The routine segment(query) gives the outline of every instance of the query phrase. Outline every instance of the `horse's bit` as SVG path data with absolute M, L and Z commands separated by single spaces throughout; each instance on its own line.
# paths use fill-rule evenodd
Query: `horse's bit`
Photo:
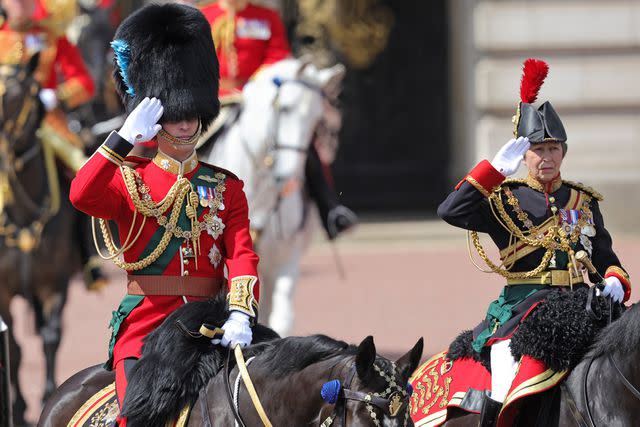
M 339 394 L 335 402 L 335 407 L 334 412 L 321 423 L 321 427 L 327 427 L 331 426 L 338 416 L 338 412 L 341 411 L 342 426 L 346 426 L 346 404 L 348 400 L 363 402 L 375 426 L 380 427 L 381 423 L 374 410 L 374 406 L 383 412 L 387 416 L 394 418 L 402 414 L 402 409 L 405 408 L 403 425 L 406 426 L 409 414 L 409 400 L 410 396 L 407 390 L 398 385 L 393 377 L 387 374 L 375 364 L 373 366 L 374 370 L 385 380 L 387 387 L 383 392 L 367 393 L 350 390 L 356 371 L 355 361 L 347 376 L 346 387 L 340 387 Z M 396 365 L 392 362 L 394 373 L 396 370 Z

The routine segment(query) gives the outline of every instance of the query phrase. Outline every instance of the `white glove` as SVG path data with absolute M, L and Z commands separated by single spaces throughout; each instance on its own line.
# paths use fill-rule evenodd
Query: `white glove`
M 512 139 L 501 148 L 491 162 L 492 166 L 506 177 L 514 174 L 518 169 L 523 159 L 524 154 L 526 153 L 530 146 L 528 138 L 524 137 L 520 137 L 516 139 Z
M 610 296 L 614 302 L 622 302 L 624 295 L 624 288 L 619 279 L 616 276 L 606 277 L 605 282 L 606 283 L 601 296 Z
M 40 100 L 44 106 L 47 112 L 51 111 L 57 107 L 58 103 L 56 92 L 54 89 L 46 88 L 40 90 L 39 95 Z
M 135 142 L 143 142 L 151 140 L 161 129 L 161 125 L 157 124 L 163 113 L 163 108 L 159 99 L 146 97 L 139 103 L 126 119 L 122 127 L 117 132 L 121 137 L 132 144 Z
M 251 343 L 252 339 L 252 331 L 250 327 L 250 316 L 239 311 L 231 311 L 229 318 L 225 323 L 222 328 L 225 331 L 222 339 L 215 339 L 210 342 L 215 345 L 220 344 L 225 347 L 234 347 L 238 343 L 241 347 L 245 347 Z

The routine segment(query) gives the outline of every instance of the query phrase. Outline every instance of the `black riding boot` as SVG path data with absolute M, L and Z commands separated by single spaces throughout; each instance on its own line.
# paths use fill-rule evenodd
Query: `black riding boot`
M 323 167 L 315 147 L 311 145 L 305 168 L 306 180 L 310 195 L 317 205 L 322 222 L 329 239 L 334 239 L 341 233 L 356 225 L 357 221 L 357 217 L 355 213 L 343 205 L 339 203 L 337 195 L 334 189 L 329 183 L 324 171 Z
M 484 399 L 481 410 L 480 419 L 480 427 L 495 427 L 499 412 L 502 406 L 502 403 L 492 399 L 487 392 Z

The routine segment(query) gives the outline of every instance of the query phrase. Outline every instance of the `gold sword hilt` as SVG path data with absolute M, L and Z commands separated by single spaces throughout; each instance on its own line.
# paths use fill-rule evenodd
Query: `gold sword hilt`
M 579 262 L 586 267 L 589 273 L 593 274 L 597 276 L 601 282 L 604 282 L 604 279 L 597 270 L 593 264 L 586 251 L 580 249 L 575 255 L 575 259 Z

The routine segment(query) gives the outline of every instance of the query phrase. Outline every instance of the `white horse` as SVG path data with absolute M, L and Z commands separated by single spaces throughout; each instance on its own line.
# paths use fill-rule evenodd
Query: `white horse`
M 260 314 L 274 330 L 286 337 L 291 331 L 293 324 L 293 297 L 302 255 L 309 244 L 318 221 L 315 217 L 304 189 L 305 167 L 309 146 L 319 123 L 325 114 L 334 115 L 336 110 L 328 105 L 325 98 L 328 91 L 335 91 L 344 76 L 344 67 L 340 65 L 320 70 L 313 65 L 297 59 L 285 59 L 263 70 L 243 88 L 243 103 L 235 107 L 213 143 L 203 146 L 198 153 L 202 160 L 229 170 L 243 180 L 249 206 L 251 226 L 257 236 L 256 248 L 260 256 L 260 273 L 261 279 Z

